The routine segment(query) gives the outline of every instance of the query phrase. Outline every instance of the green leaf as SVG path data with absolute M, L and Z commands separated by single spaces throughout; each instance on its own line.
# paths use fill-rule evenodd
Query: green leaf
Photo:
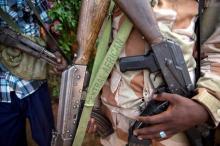
M 50 10 L 49 11 L 49 15 L 52 20 L 58 20 L 62 23 L 60 25 L 56 25 L 55 28 L 58 32 L 59 31 L 61 36 L 60 36 L 58 41 L 61 49 L 62 49 L 69 59 L 70 58 L 72 57 L 71 52 L 71 47 L 72 43 L 76 41 L 76 36 L 70 34 L 72 33 L 69 32 L 76 32 L 78 24 L 79 14 L 80 12 L 81 0 L 56 0 L 52 9 Z

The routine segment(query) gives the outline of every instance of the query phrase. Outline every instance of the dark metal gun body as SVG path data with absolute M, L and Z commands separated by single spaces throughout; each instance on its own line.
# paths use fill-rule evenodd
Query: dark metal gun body
M 152 49 L 148 54 L 144 55 L 128 57 L 120 58 L 119 63 L 120 69 L 122 72 L 134 70 L 147 69 L 152 73 L 153 72 L 161 71 L 165 81 L 167 85 L 167 90 L 168 92 L 177 94 L 182 95 L 187 97 L 191 97 L 194 87 L 191 81 L 189 73 L 184 60 L 182 52 L 179 46 L 175 43 L 171 41 L 167 40 L 165 41 L 160 43 L 152 46 Z
M 11 47 L 17 48 L 24 52 L 37 58 L 43 59 L 44 60 L 50 64 L 56 66 L 58 65 L 56 61 L 56 56 L 52 53 L 47 50 L 46 49 L 46 48 L 40 45 L 35 42 L 34 42 L 26 37 L 8 28 L 4 28 L 0 29 L 0 43 L 5 45 Z
M 128 142 L 127 146 L 149 146 L 151 145 L 151 141 L 147 139 L 141 140 L 137 139 L 137 137 L 132 134 L 135 129 L 144 128 L 142 127 L 150 126 L 146 124 L 138 121 L 135 121 L 129 129 L 129 139 L 128 137 L 129 142 Z M 146 115 L 150 116 L 151 115 L 155 115 L 160 113 L 167 109 L 167 108 L 169 104 L 166 100 L 166 102 L 159 102 L 154 100 L 150 100 L 146 108 L 144 109 L 140 115 L 142 116 L 146 116 Z
M 161 86 L 156 89 L 155 88 L 155 92 L 167 92 L 184 96 L 190 98 L 193 94 L 194 87 L 191 81 L 189 73 L 181 50 L 179 46 L 175 43 L 171 41 L 167 40 L 160 43 L 153 45 L 152 48 L 148 54 L 139 56 L 127 57 L 121 58 L 119 61 L 119 65 L 122 72 L 133 70 L 147 69 L 151 72 L 156 72 L 160 71 L 166 84 L 163 86 Z M 153 100 L 148 103 L 147 107 L 143 110 L 141 114 L 142 116 L 147 115 L 153 115 L 158 114 L 166 110 L 169 104 L 167 101 L 163 102 L 153 101 Z M 129 146 L 134 146 L 133 143 L 145 145 L 149 145 L 151 141 L 147 140 L 139 141 L 137 137 L 132 134 L 130 134 L 129 141 Z M 129 134 L 132 133 L 134 129 L 141 128 L 147 126 L 141 122 L 136 121 L 129 130 Z
M 166 84 L 165 88 L 160 88 L 159 91 L 163 91 L 182 95 L 189 98 L 192 96 L 193 86 L 190 79 L 189 75 L 180 47 L 176 44 L 172 42 L 168 41 L 164 41 L 163 36 L 161 33 L 152 9 L 150 5 L 149 1 L 143 0 L 114 0 L 120 8 L 127 16 L 131 20 L 135 26 L 140 32 L 148 43 L 152 47 L 153 57 L 156 62 L 157 63 L 151 64 L 159 67 L 164 79 Z M 202 146 L 201 137 L 197 136 L 190 139 L 190 143 L 194 146 Z M 139 145 L 136 141 L 134 141 L 134 145 Z M 130 132 L 129 136 L 133 136 L 133 133 Z M 136 139 L 138 142 L 142 142 L 140 140 Z M 147 68 L 152 70 L 152 67 Z M 157 111 L 163 111 L 162 109 Z M 157 113 L 156 111 L 152 113 Z M 150 110 L 154 111 L 155 109 Z M 144 63 L 140 63 L 140 65 L 142 64 Z M 129 141 L 129 143 L 133 141 Z M 148 145 L 147 143 L 144 145 Z M 146 113 L 141 113 L 144 114 Z
M 84 92 L 86 95 L 85 85 L 86 81 L 85 76 L 88 63 L 97 38 L 107 12 L 111 0 L 102 0 L 98 1 L 90 0 L 82 0 L 79 24 L 77 34 L 77 40 L 79 48 L 73 66 L 64 72 L 63 71 L 61 85 L 59 102 L 59 106 L 57 122 L 57 131 L 53 140 L 52 145 L 55 146 L 71 146 L 75 138 L 80 118 L 81 118 L 81 114 L 84 104 Z M 106 136 L 114 130 L 108 130 L 112 127 L 104 125 L 110 125 L 111 123 L 103 118 L 97 111 L 92 113 L 92 117 L 97 118 L 98 124 L 97 129 L 102 136 Z M 107 129 L 107 133 L 104 131 Z

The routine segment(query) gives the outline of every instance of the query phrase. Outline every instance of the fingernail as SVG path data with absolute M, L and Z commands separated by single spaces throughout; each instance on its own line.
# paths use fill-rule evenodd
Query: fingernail
M 57 59 L 57 62 L 60 63 L 61 61 L 61 59 Z
M 143 140 L 143 138 L 142 137 L 138 137 L 139 140 Z
M 137 132 L 135 131 L 133 131 L 133 135 L 137 136 Z

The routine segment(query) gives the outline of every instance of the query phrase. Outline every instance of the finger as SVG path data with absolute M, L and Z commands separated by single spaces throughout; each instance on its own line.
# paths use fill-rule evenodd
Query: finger
M 91 125 L 94 125 L 95 124 L 95 120 L 96 119 L 92 118 L 90 120 Z
M 90 125 L 88 129 L 88 133 L 91 133 L 89 134 L 93 133 L 93 129 L 94 129 L 93 125 Z
M 93 128 L 91 127 L 93 126 L 91 120 L 90 118 L 90 120 L 87 127 L 87 132 L 90 133 L 91 133 Z
M 97 130 L 96 129 L 95 119 L 91 118 L 89 122 L 89 127 L 88 125 L 89 129 L 88 127 L 88 133 L 93 133 Z
M 59 52 L 55 52 L 54 54 L 55 54 L 57 62 L 60 63 L 61 63 L 62 59 L 61 60 L 62 56 Z
M 153 125 L 146 127 L 138 129 L 135 129 L 134 131 L 134 135 L 138 136 L 143 135 L 147 135 L 145 136 L 150 135 L 158 135 L 156 134 L 160 133 L 160 132 L 162 128 L 165 132 L 166 131 L 168 130 L 170 126 L 169 125 L 161 124 L 156 124 L 158 125 Z
M 50 69 L 49 72 L 49 74 L 54 75 L 57 73 L 53 70 L 55 69 Z
M 92 133 L 95 133 L 97 129 L 97 125 L 95 123 L 92 130 Z
M 61 72 L 66 68 L 64 65 L 58 65 L 60 66 L 56 66 L 56 69 Z
M 179 96 L 175 94 L 165 93 L 166 92 L 159 94 L 158 94 L 152 98 L 156 99 L 154 100 L 163 101 L 168 101 L 172 104 L 175 104 L 179 102 Z
M 66 69 L 68 65 L 67 64 L 66 60 L 62 58 L 61 62 L 57 62 L 60 64 L 57 66 L 55 67 L 60 71 L 62 71 Z
M 62 73 L 58 68 L 54 67 L 53 70 L 55 73 L 56 74 L 60 75 Z
M 57 57 L 57 62 L 60 63 L 61 63 L 62 59 L 61 61 L 61 58 Z
M 138 121 L 144 122 L 144 123 L 152 125 L 154 124 L 158 124 L 162 123 L 169 122 L 171 118 L 171 114 L 170 116 L 169 112 L 165 111 L 161 113 L 156 115 L 150 116 L 140 116 L 138 117 Z
M 157 133 L 153 134 L 143 135 L 139 135 L 137 138 L 140 140 L 146 139 L 150 139 L 158 141 L 162 141 L 168 139 L 174 135 L 174 132 L 169 130 L 168 131 L 164 131 L 166 135 L 165 137 L 161 137 L 160 134 L 161 131 Z

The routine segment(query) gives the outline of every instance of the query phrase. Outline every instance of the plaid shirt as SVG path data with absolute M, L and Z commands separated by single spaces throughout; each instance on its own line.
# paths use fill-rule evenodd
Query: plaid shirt
M 30 81 L 24 80 L 18 77 L 13 75 L 1 64 L 0 65 L 0 101 L 2 102 L 6 102 L 10 103 L 11 101 L 10 94 L 11 90 L 15 92 L 18 98 L 22 99 L 36 91 L 45 81 L 36 81 L 32 80 Z M 31 14 L 33 14 L 31 11 L 25 0 L 0 0 L 0 7 L 11 16 L 16 23 L 17 23 L 21 30 L 25 35 L 29 35 L 38 37 L 40 36 L 39 29 L 40 28 L 38 24 L 35 19 L 31 19 L 33 20 L 31 21 L 26 21 L 23 15 L 23 17 L 21 17 L 21 10 L 17 9 L 20 8 L 27 10 L 29 9 Z M 47 23 L 49 20 L 47 16 L 46 9 L 47 11 L 47 2 L 44 0 L 34 0 L 36 1 L 32 1 L 35 5 L 38 10 L 42 20 Z M 0 27 L 6 27 L 7 25 L 4 21 L 0 19 Z M 26 15 L 26 19 L 30 19 L 35 16 L 31 15 L 30 14 L 29 18 Z

